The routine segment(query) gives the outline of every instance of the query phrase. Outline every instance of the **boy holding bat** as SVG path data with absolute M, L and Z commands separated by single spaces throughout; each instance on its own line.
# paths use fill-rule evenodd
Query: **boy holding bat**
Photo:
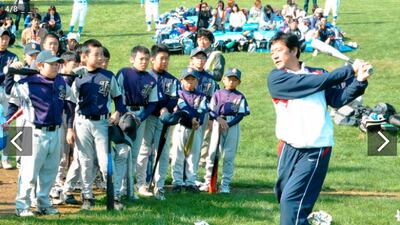
M 219 163 L 215 159 L 217 152 L 221 150 L 223 154 L 223 172 L 220 190 L 220 193 L 230 193 L 230 186 L 234 168 L 234 158 L 239 144 L 240 130 L 239 122 L 244 118 L 242 117 L 249 115 L 249 108 L 245 96 L 240 92 L 236 90 L 241 81 L 241 71 L 236 68 L 229 68 L 223 78 L 224 88 L 214 93 L 210 103 L 210 116 L 213 121 L 213 126 L 211 136 L 210 146 L 206 163 L 205 183 L 200 188 L 201 191 L 209 191 L 209 188 L 215 189 L 215 182 L 210 186 L 210 182 L 217 179 L 212 179 L 212 176 L 217 176 L 217 171 L 213 173 L 214 163 Z
M 300 51 L 298 38 L 294 35 L 279 32 L 270 40 L 270 54 L 276 68 L 271 71 L 268 77 L 268 87 L 276 112 L 276 135 L 280 142 L 278 149 L 278 178 L 275 188 L 275 194 L 280 205 L 280 225 L 297 224 L 308 225 L 307 217 L 311 212 L 321 190 L 327 171 L 333 143 L 333 125 L 328 110 L 328 105 L 337 108 L 345 105 L 364 93 L 368 83 L 370 64 L 357 59 L 353 64 L 344 66 L 329 73 L 322 69 L 309 68 L 299 61 Z M 353 82 L 344 88 L 337 88 L 337 85 L 354 76 Z
M 172 191 L 177 193 L 181 192 L 183 186 L 185 185 L 187 191 L 194 193 L 200 192 L 195 184 L 197 173 L 197 166 L 200 155 L 200 146 L 199 144 L 202 140 L 202 134 L 198 128 L 204 123 L 204 116 L 207 110 L 207 100 L 205 94 L 195 89 L 197 88 L 199 78 L 195 74 L 195 70 L 191 68 L 185 68 L 181 74 L 181 82 L 182 90 L 177 91 L 179 96 L 177 106 L 178 110 L 184 111 L 188 112 L 191 123 L 179 124 L 176 127 L 173 132 L 173 144 L 171 148 L 173 155 L 171 163 L 173 183 Z

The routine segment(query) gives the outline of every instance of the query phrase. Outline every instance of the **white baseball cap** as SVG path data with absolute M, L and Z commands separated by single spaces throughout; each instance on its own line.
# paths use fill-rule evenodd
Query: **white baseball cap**
M 80 35 L 77 33 L 70 32 L 69 34 L 68 32 L 67 39 L 73 39 L 77 41 L 78 43 L 80 39 Z

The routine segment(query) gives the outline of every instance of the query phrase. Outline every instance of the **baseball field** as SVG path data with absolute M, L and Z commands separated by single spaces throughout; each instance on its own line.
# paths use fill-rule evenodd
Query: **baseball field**
M 225 54 L 226 68 L 235 66 L 242 70 L 242 82 L 239 88 L 247 97 L 251 113 L 241 124 L 241 139 L 235 163 L 235 173 L 232 186 L 232 193 L 228 195 L 203 193 L 195 195 L 187 193 L 173 194 L 168 187 L 165 201 L 158 201 L 153 198 L 142 198 L 136 202 L 127 204 L 126 210 L 119 212 L 106 212 L 105 194 L 97 195 L 96 208 L 89 212 L 79 212 L 79 208 L 61 206 L 62 215 L 58 216 L 47 216 L 23 219 L 14 216 L 17 174 L 16 170 L 10 171 L 0 170 L 0 224 L 189 224 L 193 224 L 198 220 L 220 225 L 247 224 L 279 224 L 279 206 L 273 194 L 273 188 L 277 175 L 277 140 L 274 133 L 275 123 L 275 114 L 266 84 L 266 77 L 274 66 L 268 53 L 251 53 L 235 52 Z M 326 180 L 320 197 L 315 206 L 313 211 L 324 210 L 333 216 L 333 225 L 375 225 L 400 224 L 400 158 L 395 156 L 387 157 L 367 156 L 367 136 L 356 127 L 335 126 L 335 143 Z M 400 4 L 398 0 L 349 0 L 341 2 L 337 25 L 345 32 L 346 41 L 358 42 L 358 50 L 348 53 L 349 56 L 369 61 L 375 67 L 375 73 L 369 81 L 369 86 L 364 96 L 364 104 L 372 107 L 381 102 L 391 103 L 400 111 L 400 64 L 399 49 L 400 41 L 399 16 Z M 155 43 L 152 39 L 154 32 L 147 32 L 144 20 L 144 10 L 140 8 L 140 0 L 90 0 L 88 14 L 81 41 L 91 38 L 97 39 L 111 51 L 110 69 L 115 73 L 121 68 L 129 65 L 130 48 L 139 44 L 149 47 Z M 54 4 L 61 15 L 64 30 L 68 30 L 72 4 L 70 0 L 33 1 L 41 13 L 45 12 L 50 4 Z M 321 67 L 331 70 L 344 64 L 340 60 L 321 54 L 316 57 L 307 52 L 300 57 L 310 66 Z M 176 76 L 189 62 L 189 55 L 173 55 L 170 62 L 169 71 Z M 192 7 L 198 2 L 186 0 L 163 0 L 160 4 L 160 14 L 181 5 Z M 275 8 L 282 7 L 286 0 L 270 0 L 267 2 Z M 254 0 L 238 0 L 239 6 L 248 8 L 252 6 Z M 21 57 L 23 48 L 15 47 L 9 49 Z M 318 4 L 323 7 L 325 0 L 319 0 Z M 213 7 L 217 1 L 213 0 L 209 2 Z M 204 174 L 204 168 L 200 168 L 200 175 Z M 303 0 L 297 0 L 299 5 L 303 5 Z M 167 184 L 171 182 L 170 175 Z

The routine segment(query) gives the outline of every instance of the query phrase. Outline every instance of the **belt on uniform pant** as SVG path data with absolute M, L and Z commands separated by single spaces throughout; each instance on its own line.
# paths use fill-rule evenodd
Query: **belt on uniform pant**
M 45 131 L 54 131 L 58 128 L 60 128 L 60 125 L 35 125 L 35 129 L 39 129 Z
M 141 107 L 139 106 L 128 106 L 131 111 L 140 111 Z
M 97 121 L 107 119 L 110 117 L 110 114 L 105 114 L 101 115 L 80 115 L 82 116 L 86 119 Z

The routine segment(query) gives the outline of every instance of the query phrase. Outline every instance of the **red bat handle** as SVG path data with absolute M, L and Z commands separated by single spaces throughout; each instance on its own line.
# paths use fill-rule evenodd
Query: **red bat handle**
M 11 124 L 12 122 L 13 121 L 23 114 L 23 109 L 21 108 L 19 108 L 18 111 L 13 114 L 12 117 L 9 118 L 6 122 L 7 125 Z

